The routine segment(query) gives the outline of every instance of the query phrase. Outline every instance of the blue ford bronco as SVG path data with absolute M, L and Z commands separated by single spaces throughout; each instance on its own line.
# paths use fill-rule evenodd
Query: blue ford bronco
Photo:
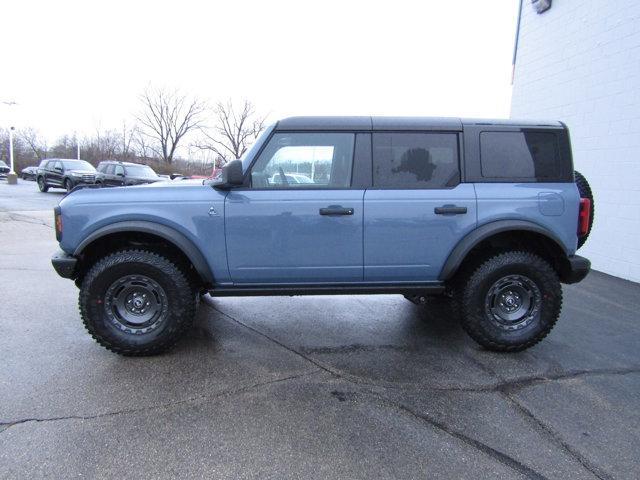
M 450 118 L 366 117 L 295 117 L 282 120 L 267 129 L 242 159 L 227 163 L 219 180 L 170 182 L 114 189 L 76 188 L 55 207 L 56 236 L 62 249 L 52 257 L 53 266 L 62 277 L 73 279 L 79 288 L 79 308 L 85 327 L 100 345 L 123 355 L 150 355 L 169 349 L 192 322 L 200 295 L 207 292 L 212 296 L 354 294 L 399 294 L 416 303 L 429 303 L 428 296 L 447 296 L 452 304 L 452 317 L 457 317 L 472 338 L 487 349 L 498 351 L 520 351 L 537 343 L 551 331 L 562 309 L 562 283 L 580 282 L 589 272 L 591 262 L 575 254 L 588 236 L 593 220 L 593 199 L 588 183 L 573 167 L 569 133 L 564 123 L 552 122 L 470 120 Z

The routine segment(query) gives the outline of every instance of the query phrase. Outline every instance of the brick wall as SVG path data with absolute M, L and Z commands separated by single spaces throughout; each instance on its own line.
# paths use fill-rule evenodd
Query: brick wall
M 519 43 L 514 78 L 511 117 L 562 120 L 570 127 L 575 168 L 585 174 L 594 191 L 596 207 L 594 230 L 580 253 L 591 259 L 593 268 L 616 276 L 640 282 L 640 2 L 629 0 L 553 0 L 552 8 L 541 15 L 535 13 L 529 0 L 523 1 Z

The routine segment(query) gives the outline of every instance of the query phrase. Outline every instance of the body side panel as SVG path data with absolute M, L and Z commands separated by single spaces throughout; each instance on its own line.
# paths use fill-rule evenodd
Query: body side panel
M 577 247 L 577 229 L 579 202 L 579 194 L 575 183 L 476 183 L 475 187 L 477 195 L 478 209 L 478 226 L 501 220 L 519 220 L 528 221 L 538 225 L 549 231 L 557 238 L 568 255 L 573 255 Z
M 227 192 L 221 192 L 206 185 L 163 186 L 158 184 L 148 186 L 102 189 L 86 189 L 75 192 L 63 199 L 60 204 L 64 228 L 60 246 L 66 252 L 72 255 L 85 239 L 101 228 L 121 222 L 132 222 L 138 221 L 155 223 L 174 230 L 190 241 L 201 253 L 213 274 L 216 283 L 226 284 L 230 282 L 226 259 L 224 220 L 224 198 Z
M 364 190 L 343 189 L 339 190 L 312 189 L 296 190 L 248 190 L 233 190 L 226 198 L 225 209 L 229 269 L 233 283 L 263 283 L 362 282 L 362 223 Z M 353 209 L 353 214 L 341 216 L 320 215 L 319 210 L 334 205 Z
M 364 234 L 364 281 L 412 282 L 436 280 L 449 254 L 458 241 L 476 227 L 476 198 L 473 184 L 460 184 L 453 189 L 419 189 L 407 190 L 385 189 L 370 189 L 365 193 Z M 437 215 L 434 209 L 445 205 L 453 205 L 467 208 L 467 213 L 459 215 Z

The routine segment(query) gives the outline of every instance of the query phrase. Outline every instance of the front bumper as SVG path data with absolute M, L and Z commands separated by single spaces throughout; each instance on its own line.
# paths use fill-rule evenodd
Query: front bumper
M 568 256 L 561 274 L 561 282 L 569 284 L 578 283 L 584 279 L 590 271 L 591 262 L 586 258 L 576 255 Z
M 60 250 L 54 254 L 51 259 L 52 264 L 55 270 L 62 278 L 74 279 L 76 267 L 78 259 L 72 256 L 61 250 Z

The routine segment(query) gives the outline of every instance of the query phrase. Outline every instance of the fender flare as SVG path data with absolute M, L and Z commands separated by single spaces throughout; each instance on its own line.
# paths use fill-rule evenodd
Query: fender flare
M 74 256 L 79 256 L 86 247 L 96 240 L 110 234 L 125 232 L 137 232 L 153 234 L 166 240 L 173 244 L 185 254 L 201 277 L 206 283 L 213 284 L 213 275 L 209 266 L 206 260 L 198 248 L 185 235 L 170 227 L 160 224 L 148 221 L 124 221 L 115 223 L 99 228 L 86 237 L 76 248 L 73 253 Z
M 449 255 L 438 278 L 442 281 L 450 279 L 456 272 L 470 251 L 477 245 L 484 240 L 496 234 L 509 231 L 527 231 L 540 234 L 552 241 L 567 255 L 567 251 L 558 237 L 551 230 L 532 222 L 520 220 L 499 220 L 481 226 L 466 235 L 456 246 Z

